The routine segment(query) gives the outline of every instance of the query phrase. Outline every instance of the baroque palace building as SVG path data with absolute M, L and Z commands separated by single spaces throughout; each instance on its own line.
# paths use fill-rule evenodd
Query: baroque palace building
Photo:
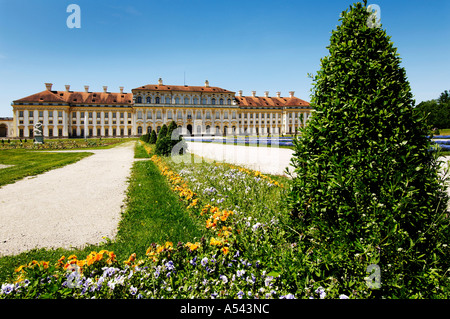
M 70 137 L 95 137 L 124 137 L 139 136 L 154 130 L 159 132 L 163 124 L 167 125 L 174 120 L 185 134 L 241 135 L 292 134 L 309 119 L 312 110 L 307 102 L 294 96 L 294 91 L 289 92 L 289 97 L 282 97 L 279 91 L 274 98 L 266 91 L 264 96 L 256 96 L 256 92 L 252 90 L 252 96 L 243 96 L 240 90 L 237 95 L 232 91 L 217 87 L 210 86 L 207 80 L 203 86 L 190 86 L 164 85 L 161 78 L 157 84 L 150 84 L 132 89 L 130 93 L 123 93 L 123 86 L 118 93 L 108 92 L 107 87 L 103 86 L 103 92 L 91 92 L 86 85 L 83 91 L 71 91 L 67 84 L 64 91 L 52 90 L 52 83 L 45 83 L 46 89 L 38 93 L 13 101 L 12 137 L 27 138 L 33 137 L 33 127 L 38 122 L 42 123 L 44 136 L 65 138 Z

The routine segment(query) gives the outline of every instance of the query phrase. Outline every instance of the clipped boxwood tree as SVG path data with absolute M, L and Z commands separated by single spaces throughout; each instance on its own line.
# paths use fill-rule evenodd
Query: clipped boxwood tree
M 429 128 L 421 114 L 413 111 L 414 101 L 400 57 L 385 30 L 375 23 L 364 2 L 355 4 L 341 14 L 340 23 L 332 33 L 328 47 L 329 55 L 321 59 L 321 68 L 313 78 L 311 105 L 315 110 L 308 124 L 301 132 L 301 138 L 295 141 L 295 150 L 291 161 L 294 168 L 293 186 L 289 197 L 294 225 L 293 232 L 306 255 L 304 265 L 310 269 L 308 280 L 335 292 L 358 296 L 410 297 L 445 296 L 445 287 L 448 297 L 449 252 L 449 222 L 445 187 L 438 173 L 438 156 L 430 151 Z M 372 268 L 377 273 L 367 273 Z
M 151 144 L 155 144 L 157 139 L 156 131 L 154 130 L 153 129 L 150 135 L 148 143 Z

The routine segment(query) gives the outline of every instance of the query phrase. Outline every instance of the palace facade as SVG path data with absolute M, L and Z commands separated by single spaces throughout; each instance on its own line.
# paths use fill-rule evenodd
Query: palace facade
M 12 137 L 28 138 L 33 137 L 34 124 L 42 122 L 44 136 L 50 138 L 85 137 L 85 132 L 88 137 L 130 137 L 139 136 L 154 130 L 158 132 L 164 124 L 168 125 L 171 121 L 175 121 L 184 134 L 203 134 L 226 135 L 242 134 L 257 135 L 294 133 L 295 129 L 305 124 L 312 112 L 308 102 L 294 96 L 294 91 L 289 92 L 289 97 L 282 97 L 279 91 L 274 98 L 266 91 L 264 96 L 257 96 L 254 90 L 251 96 L 243 96 L 241 91 L 237 93 L 222 88 L 210 86 L 207 80 L 203 86 L 173 85 L 165 85 L 160 78 L 157 84 L 150 84 L 132 89 L 130 93 L 125 93 L 121 86 L 118 93 L 110 92 L 105 85 L 102 92 L 91 92 L 88 85 L 84 87 L 84 91 L 71 91 L 67 84 L 64 91 L 54 90 L 51 83 L 45 83 L 46 90 L 11 102 L 13 109 Z

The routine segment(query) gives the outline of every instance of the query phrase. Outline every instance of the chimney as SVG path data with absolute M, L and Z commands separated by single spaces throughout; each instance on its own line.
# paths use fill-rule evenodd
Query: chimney
M 243 91 L 241 90 L 238 91 L 238 96 L 241 97 L 242 97 Z
M 295 91 L 291 91 L 289 92 L 290 98 L 294 97 L 294 95 Z
M 252 91 L 252 96 L 255 97 L 256 97 L 256 91 Z
M 209 87 L 209 82 L 207 79 L 205 82 L 205 87 Z
M 86 85 L 83 87 L 85 88 L 85 92 L 88 93 L 89 89 L 89 87 L 90 86 Z
M 281 96 L 281 92 L 276 92 L 277 97 L 280 98 Z
M 120 90 L 121 95 L 123 92 L 124 87 L 122 86 L 120 86 L 119 88 Z
M 266 98 L 269 97 L 269 91 L 265 91 L 264 93 Z
M 68 93 L 70 90 L 70 85 L 65 85 L 65 88 Z
M 48 91 L 51 91 L 52 89 L 52 83 L 45 83 L 45 86 Z
M 163 85 L 163 81 L 162 78 L 159 78 L 158 83 L 158 85 Z
M 107 93 L 107 86 L 103 86 L 103 89 L 104 93 Z

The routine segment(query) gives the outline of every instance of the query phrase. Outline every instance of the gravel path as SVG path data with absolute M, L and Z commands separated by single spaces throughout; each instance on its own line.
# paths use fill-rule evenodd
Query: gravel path
M 126 195 L 127 182 L 134 159 L 134 142 L 128 142 L 110 149 L 98 150 L 87 150 L 95 154 L 75 163 L 49 171 L 37 176 L 28 177 L 13 184 L 9 184 L 0 188 L 0 256 L 17 254 L 35 248 L 61 248 L 81 247 L 86 244 L 95 244 L 103 241 L 102 237 L 114 238 L 121 215 L 123 203 Z
M 188 146 L 188 151 L 200 156 L 218 161 L 223 161 L 234 164 L 244 166 L 250 169 L 257 170 L 263 173 L 279 175 L 284 175 L 287 166 L 291 172 L 293 168 L 290 164 L 290 160 L 294 151 L 286 148 L 272 147 L 262 147 L 235 145 L 210 143 L 191 142 L 187 142 Z

